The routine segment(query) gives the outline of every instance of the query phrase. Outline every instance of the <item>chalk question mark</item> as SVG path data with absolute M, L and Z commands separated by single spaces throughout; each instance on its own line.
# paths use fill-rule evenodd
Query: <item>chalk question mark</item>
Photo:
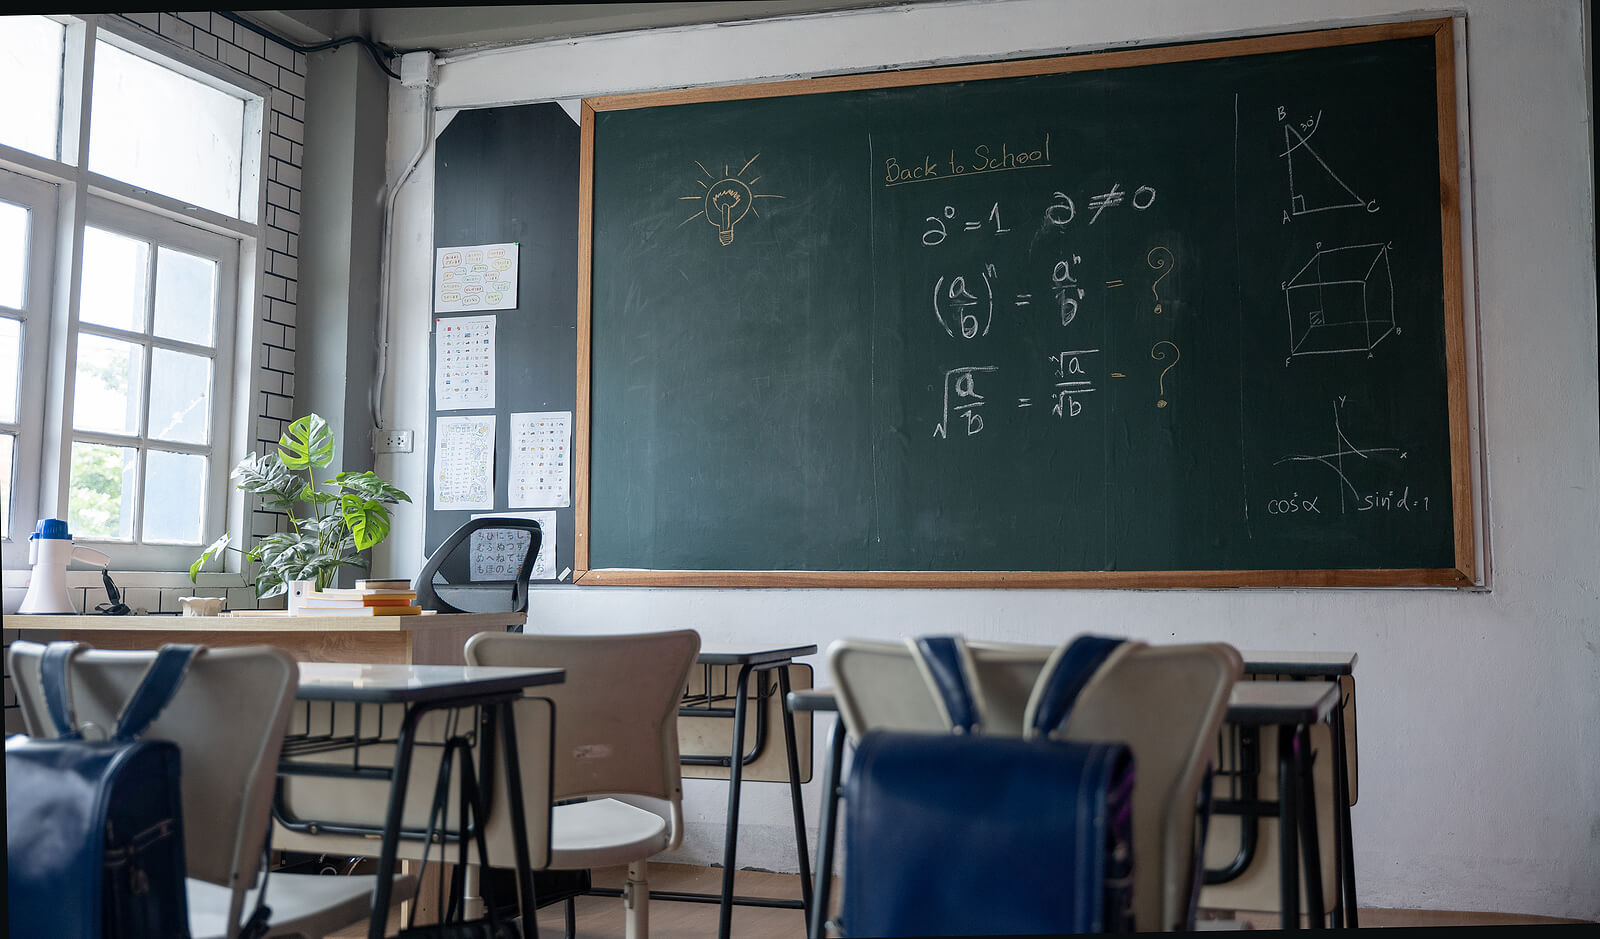
M 1157 342 L 1152 348 L 1151 357 L 1159 362 L 1167 359 L 1167 354 L 1159 349 L 1162 345 L 1171 346 L 1173 353 L 1173 361 L 1163 369 L 1160 375 L 1159 384 L 1160 393 L 1163 397 L 1158 400 L 1157 407 L 1162 409 L 1168 405 L 1164 395 L 1164 379 L 1167 372 L 1176 365 L 1181 356 L 1179 349 L 1175 344 L 1167 340 Z
M 1156 299 L 1156 303 L 1154 307 L 1154 313 L 1159 314 L 1163 312 L 1163 306 L 1156 288 L 1161 280 L 1170 275 L 1172 269 L 1168 267 L 1169 260 L 1175 264 L 1175 257 L 1171 251 L 1164 246 L 1156 246 L 1147 254 L 1147 263 L 1154 270 L 1168 269 L 1154 280 L 1151 287 L 1152 292 Z M 1156 252 L 1164 252 L 1167 257 L 1160 259 L 1156 258 Z

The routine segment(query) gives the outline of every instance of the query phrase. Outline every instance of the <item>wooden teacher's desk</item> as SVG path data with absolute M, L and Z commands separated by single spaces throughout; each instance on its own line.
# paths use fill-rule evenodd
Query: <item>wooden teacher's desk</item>
M 7 629 L 57 631 L 62 639 L 81 641 L 99 649 L 152 649 L 169 642 L 194 643 L 212 646 L 272 645 L 284 649 L 299 661 L 421 665 L 464 665 L 464 642 L 476 632 L 499 630 L 524 623 L 525 613 L 427 613 L 407 616 L 246 615 L 203 617 L 171 615 L 12 615 L 4 618 Z

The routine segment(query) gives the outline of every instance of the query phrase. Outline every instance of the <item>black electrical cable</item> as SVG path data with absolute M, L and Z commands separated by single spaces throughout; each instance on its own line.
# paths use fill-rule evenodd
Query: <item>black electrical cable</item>
M 103 582 L 107 595 L 108 602 L 96 605 L 96 611 L 105 615 L 127 615 L 132 611 L 124 601 L 121 593 L 110 576 L 108 569 L 101 569 Z
M 235 13 L 222 11 L 217 11 L 219 15 L 247 29 L 299 53 L 309 53 L 342 46 L 352 43 L 359 43 L 366 49 L 380 69 L 393 79 L 400 80 L 400 75 L 388 67 L 384 58 L 404 54 L 409 51 L 425 51 L 423 50 L 396 50 L 381 46 L 364 37 L 356 36 L 343 37 L 308 46 L 295 43 L 264 28 Z

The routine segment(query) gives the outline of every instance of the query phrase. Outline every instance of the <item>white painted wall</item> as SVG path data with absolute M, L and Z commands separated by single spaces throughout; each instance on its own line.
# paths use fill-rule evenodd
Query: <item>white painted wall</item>
M 485 106 L 616 92 L 1020 55 L 1453 13 L 1467 16 L 1486 464 L 1493 548 L 1493 590 L 963 591 L 867 590 L 552 589 L 537 592 L 531 617 L 541 632 L 628 631 L 689 626 L 710 642 L 827 644 L 839 636 L 890 637 L 935 631 L 1049 644 L 1089 629 L 1157 641 L 1225 640 L 1245 649 L 1333 649 L 1358 651 L 1360 800 L 1353 813 L 1358 887 L 1363 906 L 1504 911 L 1600 919 L 1600 484 L 1593 203 L 1582 0 L 1473 0 L 1419 15 L 1404 0 L 1221 0 L 1203 4 L 1149 0 L 991 0 L 550 43 L 444 61 L 437 100 L 445 108 Z M 383 405 L 391 426 L 419 428 L 417 453 L 378 458 L 377 471 L 412 493 L 425 495 L 427 341 L 432 189 L 431 153 L 397 202 L 392 376 Z M 758 785 L 746 796 L 740 863 L 794 870 L 783 787 Z M 679 857 L 706 863 L 719 857 L 726 785 L 692 781 L 686 785 L 689 834 Z M 403 506 L 375 572 L 412 572 L 422 563 L 422 512 Z M 398 93 L 391 100 L 390 178 L 414 150 L 422 121 L 417 99 Z M 818 786 L 811 784 L 807 802 L 814 825 Z

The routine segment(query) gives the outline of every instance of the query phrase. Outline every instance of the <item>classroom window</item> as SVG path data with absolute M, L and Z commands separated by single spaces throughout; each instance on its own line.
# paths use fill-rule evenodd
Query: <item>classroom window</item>
M 240 214 L 241 162 L 244 137 L 245 101 L 236 94 L 229 94 L 103 40 L 96 43 L 90 135 L 89 170 L 234 217 Z
M 0 143 L 51 159 L 58 157 L 65 29 L 63 24 L 43 15 L 7 16 L 4 28 L 0 30 L 0 86 L 9 90 L 0 99 Z
M 264 86 L 244 87 L 198 57 L 147 48 L 135 30 L 111 17 L 10 17 L 0 47 L 0 78 L 11 90 L 0 110 L 0 474 L 0 532 L 8 569 L 26 566 L 26 538 L 38 517 L 64 517 L 75 539 L 98 547 L 123 569 L 182 570 L 226 525 L 232 415 L 249 390 L 235 379 L 235 334 L 249 327 L 255 285 L 240 260 L 252 257 L 262 233 L 253 218 L 262 193 L 258 168 Z

